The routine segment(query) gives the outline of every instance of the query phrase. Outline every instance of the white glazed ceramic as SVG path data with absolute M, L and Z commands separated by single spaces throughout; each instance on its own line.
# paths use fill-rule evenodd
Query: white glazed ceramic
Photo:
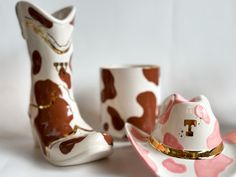
M 24 39 L 26 40 L 32 65 L 32 82 L 30 103 L 29 110 L 29 115 L 33 133 L 35 140 L 39 144 L 46 159 L 53 164 L 63 166 L 79 164 L 103 158 L 111 154 L 112 150 L 112 137 L 105 133 L 95 132 L 81 117 L 74 98 L 73 93 L 71 79 L 72 70 L 71 63 L 73 48 L 71 36 L 74 28 L 75 12 L 76 10 L 74 6 L 64 8 L 52 14 L 49 14 L 38 7 L 28 2 L 21 1 L 17 3 L 16 8 L 17 15 Z
M 211 109 L 209 102 L 206 97 L 202 96 L 197 97 L 189 101 L 177 94 L 173 94 L 165 100 L 160 110 L 160 113 L 158 117 L 158 121 L 154 131 L 152 132 L 152 136 L 158 141 L 175 149 L 181 150 L 196 151 L 209 151 L 218 146 L 222 141 L 220 134 L 219 124 L 214 115 Z
M 162 106 L 157 124 L 151 135 L 144 132 L 132 125 L 127 123 L 126 126 L 126 133 L 133 146 L 144 160 L 156 176 L 167 177 L 174 177 L 178 176 L 185 177 L 219 177 L 217 176 L 226 177 L 236 177 L 236 144 L 235 137 L 236 133 L 234 132 L 225 136 L 222 141 L 219 126 L 217 120 L 212 112 L 209 102 L 204 96 L 197 97 L 189 101 L 179 95 L 175 94 L 166 99 Z M 168 155 L 167 151 L 165 151 L 163 147 L 167 147 L 185 152 L 192 151 L 202 153 L 211 150 L 219 146 L 221 142 L 224 144 L 223 151 L 210 157 L 205 157 L 201 159 L 195 160 L 184 157 L 179 158 Z M 188 126 L 184 125 L 184 119 L 197 120 L 196 128 L 193 124 L 191 127 L 191 134 Z M 154 144 L 150 142 L 153 136 L 160 143 Z
M 160 88 L 159 84 L 160 70 L 158 66 L 150 65 L 123 65 L 121 66 L 117 66 L 105 67 L 101 68 L 100 72 L 101 84 L 101 121 L 103 129 L 113 136 L 119 138 L 123 138 L 125 135 L 125 121 L 135 125 L 144 131 L 149 133 L 153 130 L 155 123 L 158 110 L 158 104 L 160 97 Z

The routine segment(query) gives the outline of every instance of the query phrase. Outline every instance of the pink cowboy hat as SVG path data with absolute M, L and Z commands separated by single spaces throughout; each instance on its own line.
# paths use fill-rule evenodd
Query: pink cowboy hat
M 213 113 L 210 104 L 206 97 L 202 96 L 197 97 L 189 101 L 177 94 L 173 94 L 166 99 L 161 107 L 156 126 L 154 130 L 150 135 L 140 130 L 134 126 L 126 122 L 126 130 L 127 136 L 138 153 L 154 173 L 156 176 L 167 177 L 191 177 L 232 177 L 236 176 L 236 132 L 233 132 L 227 135 L 222 139 L 218 122 Z

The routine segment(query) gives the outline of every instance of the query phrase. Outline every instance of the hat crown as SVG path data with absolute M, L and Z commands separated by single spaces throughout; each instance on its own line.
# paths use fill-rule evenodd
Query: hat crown
M 218 146 L 222 141 L 221 137 L 220 132 L 219 124 L 212 111 L 209 102 L 205 96 L 199 96 L 190 100 L 190 101 L 184 98 L 178 94 L 173 94 L 165 100 L 161 107 L 160 113 L 158 117 L 158 121 L 156 126 L 152 134 L 158 141 L 174 149 L 192 151 L 203 151 L 210 150 Z

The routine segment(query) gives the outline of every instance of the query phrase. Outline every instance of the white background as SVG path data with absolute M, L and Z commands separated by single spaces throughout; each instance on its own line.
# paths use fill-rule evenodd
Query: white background
M 52 12 L 67 5 L 75 5 L 78 9 L 74 34 L 73 83 L 75 94 L 81 113 L 85 120 L 95 128 L 99 129 L 99 67 L 104 65 L 115 64 L 158 64 L 161 68 L 162 99 L 175 91 L 188 98 L 203 94 L 208 97 L 215 113 L 222 125 L 228 125 L 232 128 L 236 127 L 236 93 L 236 1 L 232 0 L 76 0 L 32 0 L 47 11 Z M 30 84 L 30 62 L 26 48 L 26 44 L 21 35 L 15 13 L 16 0 L 0 0 L 0 84 L 0 98 L 1 102 L 0 111 L 1 118 L 0 127 L 0 176 L 8 176 L 12 175 L 23 176 L 37 176 L 47 175 L 68 176 L 141 176 L 151 176 L 149 170 L 132 149 L 128 146 L 116 148 L 113 155 L 108 159 L 80 166 L 65 168 L 56 168 L 46 163 L 41 157 L 38 151 L 33 149 L 31 134 L 27 114 Z

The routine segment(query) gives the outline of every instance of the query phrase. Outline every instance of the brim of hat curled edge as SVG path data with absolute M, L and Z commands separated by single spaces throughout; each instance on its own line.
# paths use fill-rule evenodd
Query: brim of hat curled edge
M 133 147 L 136 151 L 141 157 L 146 164 L 156 176 L 165 177 L 173 177 L 177 176 L 186 177 L 192 176 L 201 177 L 211 177 L 215 176 L 222 177 L 236 177 L 236 144 L 230 144 L 224 141 L 224 149 L 221 154 L 211 159 L 203 160 L 191 160 L 178 158 L 169 156 L 160 152 L 156 150 L 149 144 L 148 139 L 149 135 L 136 127 L 129 123 L 126 123 L 125 126 L 127 136 Z M 137 135 L 134 135 L 134 132 L 138 132 L 139 136 L 137 139 Z M 207 170 L 207 164 L 209 164 L 209 170 Z M 215 162 L 219 165 L 214 165 Z M 202 169 L 201 171 L 201 167 L 205 167 Z M 202 173 L 204 170 L 204 176 Z

